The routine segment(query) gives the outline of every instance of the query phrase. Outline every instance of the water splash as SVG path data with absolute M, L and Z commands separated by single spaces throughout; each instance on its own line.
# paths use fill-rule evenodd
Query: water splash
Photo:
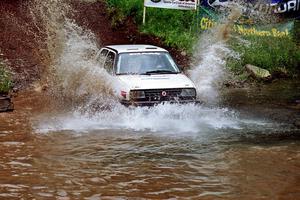
M 161 132 L 174 134 L 181 133 L 195 133 L 211 129 L 234 128 L 239 128 L 239 123 L 234 112 L 227 109 L 217 108 L 208 108 L 192 105 L 178 105 L 167 104 L 163 105 L 159 105 L 151 108 L 139 107 L 141 108 L 127 108 L 118 104 L 111 110 L 104 110 L 91 115 L 87 113 L 83 114 L 79 112 L 74 112 L 67 115 L 57 116 L 50 119 L 47 117 L 44 122 L 40 122 L 36 128 L 40 132 L 66 131 L 87 132 L 91 130 L 112 129 L 141 131 L 152 132 Z
M 232 50 L 228 45 L 227 42 L 233 37 L 237 39 L 245 45 L 247 45 L 246 41 L 235 35 L 231 34 L 231 30 L 235 22 L 239 20 L 242 15 L 245 15 L 251 18 L 254 22 L 261 23 L 274 23 L 279 19 L 273 15 L 270 18 L 270 13 L 259 7 L 266 4 L 259 1 L 256 5 L 254 5 L 244 1 L 232 1 L 223 5 L 222 10 L 224 14 L 218 22 L 216 26 L 200 35 L 200 38 L 194 49 L 193 61 L 193 65 L 192 69 L 188 71 L 188 74 L 195 83 L 197 88 L 199 98 L 203 101 L 210 104 L 217 104 L 219 100 L 219 91 L 222 86 L 222 84 L 227 77 L 228 73 L 226 70 L 226 60 L 230 57 L 234 59 L 240 59 L 240 55 Z
M 88 108 L 98 102 L 110 102 L 114 95 L 113 94 L 114 83 L 111 76 L 99 65 L 94 58 L 99 50 L 94 34 L 88 30 L 84 30 L 75 23 L 76 22 L 69 17 L 72 17 L 72 9 L 66 0 L 48 0 L 48 1 L 34 0 L 31 8 L 34 19 L 41 21 L 42 30 L 44 30 L 47 37 L 46 41 L 49 60 L 48 61 L 49 67 L 47 75 L 51 86 L 50 94 L 60 100 L 59 104 L 72 105 L 73 108 L 84 107 Z
M 220 23 L 210 30 L 202 34 L 198 42 L 195 46 L 195 52 L 193 56 L 193 65 L 192 69 L 187 72 L 196 85 L 198 93 L 199 98 L 203 101 L 210 104 L 214 104 L 218 103 L 219 97 L 219 90 L 226 77 L 226 62 L 227 58 L 232 57 L 238 58 L 238 54 L 229 48 L 226 42 L 230 37 L 230 32 L 234 22 L 237 19 L 241 16 L 241 12 L 240 8 L 235 6 L 235 4 L 229 4 L 228 8 L 230 12 L 229 16 L 226 17 L 224 16 Z

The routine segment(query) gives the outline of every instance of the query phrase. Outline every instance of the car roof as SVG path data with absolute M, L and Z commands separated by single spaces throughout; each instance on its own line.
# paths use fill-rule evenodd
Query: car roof
M 110 46 L 106 46 L 106 48 L 109 48 L 114 50 L 118 52 L 119 53 L 136 52 L 151 52 L 155 51 L 166 52 L 168 51 L 164 49 L 156 46 L 150 45 L 108 45 Z

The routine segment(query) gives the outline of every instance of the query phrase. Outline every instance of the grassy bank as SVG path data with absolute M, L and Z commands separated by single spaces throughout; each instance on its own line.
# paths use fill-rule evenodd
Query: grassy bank
M 127 17 L 131 16 L 140 26 L 140 31 L 145 33 L 159 37 L 168 45 L 172 47 L 176 47 L 191 53 L 193 44 L 196 39 L 196 34 L 192 31 L 194 24 L 196 12 L 192 11 L 172 10 L 167 9 L 151 8 L 147 8 L 147 13 L 146 24 L 142 26 L 143 5 L 143 1 L 139 0 L 128 0 L 124 1 L 114 0 L 107 0 L 109 12 L 112 18 L 112 25 L 116 27 L 120 25 L 125 21 Z
M 2 59 L 0 57 L 0 94 L 3 93 L 8 93 L 12 87 L 12 84 L 11 75 L 8 70 L 6 65 Z
M 246 64 L 251 64 L 268 70 L 272 73 L 283 73 L 287 75 L 291 75 L 299 71 L 298 67 L 300 66 L 300 49 L 297 45 L 292 37 L 277 38 L 271 37 L 261 37 L 250 36 L 242 38 L 242 42 L 236 39 L 231 40 L 230 45 L 232 49 L 240 54 L 240 60 L 234 59 L 228 59 L 227 65 L 232 71 L 238 74 L 242 73 Z

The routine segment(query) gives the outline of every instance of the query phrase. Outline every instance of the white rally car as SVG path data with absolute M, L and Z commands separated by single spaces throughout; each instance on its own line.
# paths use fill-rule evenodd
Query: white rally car
M 97 55 L 96 59 L 111 75 L 115 77 L 120 89 L 116 92 L 121 103 L 125 105 L 144 106 L 156 105 L 163 102 L 178 103 L 192 103 L 196 102 L 196 91 L 195 86 L 189 78 L 181 72 L 167 50 L 151 45 L 111 45 L 101 49 Z

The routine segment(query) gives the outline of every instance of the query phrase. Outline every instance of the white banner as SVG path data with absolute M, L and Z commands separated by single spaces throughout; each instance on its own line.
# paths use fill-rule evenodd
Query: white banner
M 172 9 L 189 10 L 196 10 L 197 6 L 197 0 L 145 0 L 144 2 L 144 6 L 147 7 L 152 7 L 163 8 Z

